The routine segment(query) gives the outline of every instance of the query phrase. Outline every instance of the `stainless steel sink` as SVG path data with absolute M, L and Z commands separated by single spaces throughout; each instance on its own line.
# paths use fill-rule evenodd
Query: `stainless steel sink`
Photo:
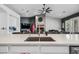
M 53 38 L 49 37 L 29 37 L 24 41 L 55 41 Z

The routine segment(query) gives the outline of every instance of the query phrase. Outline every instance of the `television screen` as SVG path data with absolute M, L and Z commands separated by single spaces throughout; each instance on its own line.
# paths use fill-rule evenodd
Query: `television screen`
M 21 28 L 24 29 L 29 29 L 30 28 L 30 24 L 22 23 L 21 24 Z

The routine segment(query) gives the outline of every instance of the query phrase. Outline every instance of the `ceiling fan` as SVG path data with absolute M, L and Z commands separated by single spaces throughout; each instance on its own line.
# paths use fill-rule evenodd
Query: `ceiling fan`
M 51 12 L 52 11 L 51 7 L 47 6 L 47 4 L 41 4 L 44 6 L 40 9 L 38 10 L 34 10 L 32 11 L 36 14 L 34 15 L 41 15 L 39 14 L 43 15 L 47 15 L 46 14 Z M 29 13 L 29 10 L 26 8 L 23 9 L 24 13 L 27 12 L 25 13 Z
M 37 10 L 40 11 L 40 14 L 44 14 L 49 13 L 53 10 L 51 8 L 46 6 L 46 4 L 43 4 L 43 6 L 41 10 Z

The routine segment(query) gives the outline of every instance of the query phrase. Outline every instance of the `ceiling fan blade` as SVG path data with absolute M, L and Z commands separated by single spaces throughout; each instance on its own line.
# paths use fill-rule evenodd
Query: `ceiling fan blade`
M 49 10 L 47 11 L 51 11 L 53 10 Z
M 42 8 L 43 12 L 45 8 Z
M 45 10 L 49 10 L 51 8 L 49 7 Z
M 43 10 L 39 10 L 37 11 L 41 11 Z
M 51 7 L 46 7 L 46 3 L 45 5 L 44 3 L 42 9 L 38 10 L 39 12 L 37 13 L 43 14 L 50 13 L 50 11 L 53 11 L 49 8 Z
M 50 13 L 50 11 L 45 11 L 48 13 Z
M 51 13 L 49 12 L 53 10 L 46 10 L 47 13 Z
M 46 10 L 47 11 L 52 11 L 49 6 Z

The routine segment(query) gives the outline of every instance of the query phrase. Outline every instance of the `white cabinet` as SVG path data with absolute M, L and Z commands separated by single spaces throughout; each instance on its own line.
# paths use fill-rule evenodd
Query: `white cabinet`
M 69 47 L 67 46 L 42 46 L 41 49 L 41 53 L 50 54 L 68 54 L 69 52 Z
M 73 19 L 73 25 L 74 23 L 73 28 L 74 33 L 75 32 L 79 32 L 79 17 Z
M 20 32 L 20 18 L 10 14 L 8 15 L 9 17 L 8 18 L 8 22 L 9 32 L 12 32 L 10 33 L 15 32 Z M 9 28 L 11 28 L 14 27 L 16 29 L 14 30 Z
M 9 53 L 13 53 L 12 54 L 14 53 L 21 54 L 68 54 L 69 52 L 69 47 L 67 46 L 11 46 L 9 52 Z
M 13 53 L 17 54 L 15 53 L 20 54 L 33 54 L 31 53 L 35 54 L 39 53 L 39 46 L 11 46 L 10 49 L 9 53 Z
M 4 53 L 8 53 L 8 46 L 0 46 L 0 54 Z
M 76 17 L 65 21 L 65 31 L 68 32 L 79 32 L 79 17 Z
M 68 32 L 73 32 L 73 25 L 72 20 L 68 20 L 66 21 L 65 22 L 65 31 Z
M 53 46 L 55 45 L 51 46 L 53 45 L 49 46 L 45 46 L 47 45 L 43 46 L 44 45 L 41 46 L 37 45 L 39 46 L 35 45 L 23 45 L 25 46 L 21 45 L 10 46 L 12 45 L 8 46 L 0 46 L 0 54 L 4 53 L 7 54 L 5 53 L 10 54 L 69 54 L 69 46 L 65 46 L 57 45 Z

